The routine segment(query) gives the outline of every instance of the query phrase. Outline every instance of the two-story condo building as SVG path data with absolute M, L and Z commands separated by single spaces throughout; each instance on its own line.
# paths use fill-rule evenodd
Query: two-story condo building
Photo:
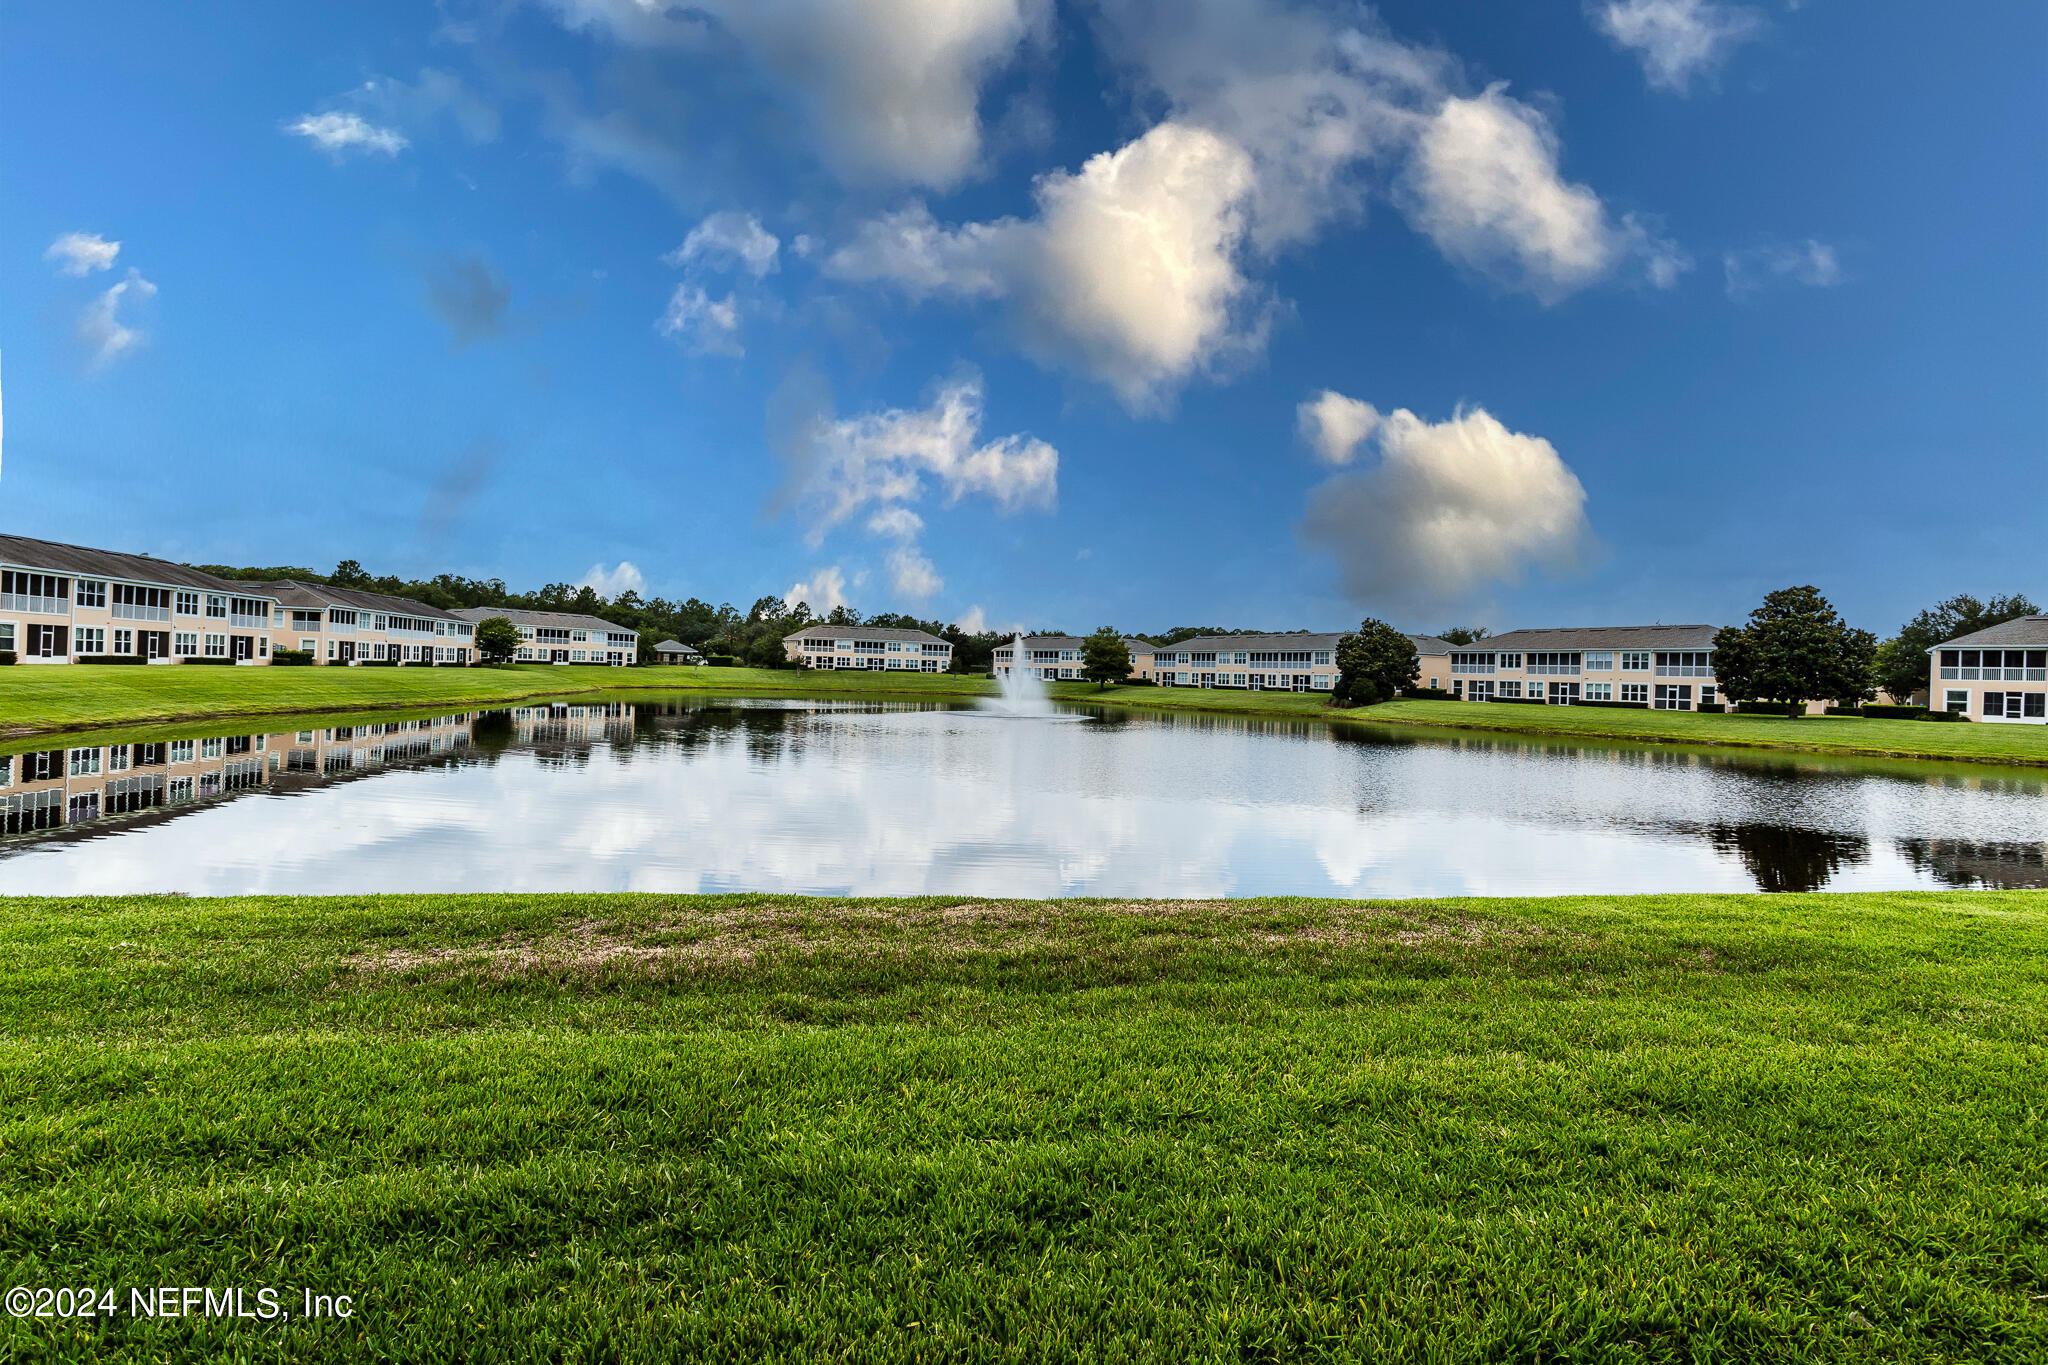
M 626 666 L 637 662 L 639 638 L 635 631 L 587 614 L 499 607 L 460 608 L 453 614 L 470 625 L 472 637 L 475 625 L 493 617 L 506 617 L 519 631 L 521 642 L 515 661 Z
M 1015 659 L 1016 639 L 995 646 L 992 657 L 992 670 L 1001 675 L 1020 665 L 1044 681 L 1079 679 L 1085 641 L 1080 637 L 1058 635 L 1023 636 L 1024 659 Z
M 1198 637 L 1155 649 L 1153 657 L 1154 680 L 1163 686 L 1236 687 L 1255 690 L 1332 691 L 1339 675 L 1335 652 L 1345 633 L 1297 633 Z M 1429 686 L 1449 672 L 1448 644 L 1432 636 L 1409 634 L 1407 638 L 1416 646 L 1421 673 L 1418 685 Z
M 468 664 L 474 661 L 473 626 L 447 611 L 410 599 L 359 590 L 281 580 L 264 586 L 277 600 L 269 631 L 272 648 L 312 653 L 315 663 L 345 665 L 358 662 L 396 661 L 403 664 Z
M 859 626 L 814 625 L 784 637 L 787 657 L 820 669 L 862 669 L 935 672 L 947 672 L 952 662 L 952 645 L 943 639 L 918 629 Z
M 1581 700 L 1638 703 L 1650 709 L 1689 711 L 1721 701 L 1712 665 L 1713 642 L 1719 628 L 1711 625 L 1660 625 L 1645 627 L 1602 627 L 1516 630 L 1450 649 L 1451 691 L 1468 701 L 1539 699 L 1562 706 Z
M 1946 642 L 1930 650 L 1930 704 L 1983 721 L 2048 724 L 2048 614 L 2014 619 Z
M 164 560 L 18 536 L 0 536 L 0 652 L 12 652 L 24 663 L 60 663 L 101 656 L 140 656 L 149 661 L 169 663 L 185 659 L 217 659 L 260 664 L 268 660 L 275 595 L 265 585 L 233 582 Z
M 1152 680 L 1154 673 L 1154 658 L 1155 648 L 1150 642 L 1126 636 L 1123 641 L 1129 653 L 1131 664 L 1131 672 L 1129 676 L 1134 679 Z

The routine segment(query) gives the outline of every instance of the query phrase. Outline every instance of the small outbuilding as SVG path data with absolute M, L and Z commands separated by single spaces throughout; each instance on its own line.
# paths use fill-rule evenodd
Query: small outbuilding
M 670 665 L 700 664 L 704 662 L 703 655 L 694 648 L 671 639 L 660 642 L 653 647 L 659 663 Z

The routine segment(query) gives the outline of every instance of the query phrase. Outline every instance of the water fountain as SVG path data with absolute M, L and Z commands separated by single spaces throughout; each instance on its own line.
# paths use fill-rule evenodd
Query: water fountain
M 1048 697 L 1046 689 L 1035 668 L 1030 666 L 1024 638 L 1020 633 L 1011 643 L 1011 663 L 1007 669 L 997 665 L 995 669 L 1001 690 L 1001 697 L 985 699 L 982 703 L 984 708 L 1011 716 L 1051 716 L 1055 714 Z

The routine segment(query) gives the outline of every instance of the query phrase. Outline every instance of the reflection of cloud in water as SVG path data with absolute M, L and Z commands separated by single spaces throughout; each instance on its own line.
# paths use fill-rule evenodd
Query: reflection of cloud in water
M 20 852 L 4 861 L 10 891 L 84 893 L 174 888 L 205 893 L 520 890 L 795 891 L 874 894 L 1201 896 L 1236 894 L 1425 895 L 1943 885 L 1913 841 L 1967 835 L 2048 842 L 2041 784 L 1916 781 L 1679 753 L 1340 738 L 1320 729 L 1136 719 L 1117 724 L 1037 724 L 956 711 L 771 707 L 694 709 L 658 718 L 645 711 L 632 743 L 508 749 L 490 760 L 379 774 L 295 795 L 252 794 L 155 827 Z

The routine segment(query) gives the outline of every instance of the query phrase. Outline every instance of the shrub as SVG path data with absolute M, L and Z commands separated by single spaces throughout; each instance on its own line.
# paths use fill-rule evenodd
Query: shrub
M 1911 719 L 1927 718 L 1931 715 L 1945 715 L 1953 713 L 1944 712 L 1934 713 L 1928 707 L 1905 705 L 1892 705 L 1868 704 L 1861 708 L 1861 715 L 1876 718 Z
M 310 651 L 275 649 L 271 655 L 271 663 L 276 666 L 311 666 L 314 662 L 314 653 Z
M 707 655 L 706 660 L 707 664 L 714 667 L 734 667 L 738 665 L 739 661 L 736 657 L 728 655 Z
M 1399 695 L 1404 699 L 1416 699 L 1446 701 L 1459 699 L 1452 692 L 1439 688 L 1405 688 Z
M 140 665 L 146 662 L 144 656 L 137 654 L 91 654 L 74 656 L 74 662 L 80 664 L 107 665 Z
M 1726 712 L 1727 708 L 1724 703 L 1699 703 L 1695 709 L 1701 713 L 1719 714 Z
M 1538 697 L 1506 697 L 1495 695 L 1487 699 L 1495 703 L 1535 705 L 1547 705 L 1545 699 Z
M 1645 710 L 1649 709 L 1649 703 L 1645 702 L 1586 699 L 1582 698 L 1573 702 L 1574 706 L 1580 706 L 1607 709 L 1632 709 Z
M 1859 706 L 1841 706 L 1829 705 L 1824 710 L 1824 715 L 1832 717 L 1842 716 L 1853 717 L 1859 717 L 1865 714 L 1864 710 Z
M 356 662 L 357 666 L 366 667 L 398 667 L 401 661 L 397 659 L 363 659 L 359 658 Z
M 185 657 L 180 662 L 185 666 L 232 666 L 236 661 L 231 658 L 191 657 Z
M 1925 721 L 1940 722 L 1966 722 L 1970 719 L 1965 713 L 1942 710 L 1928 710 L 1911 718 Z
M 1797 718 L 1803 714 L 1804 707 L 1802 703 L 1790 702 L 1746 701 L 1738 704 L 1737 709 L 1738 714 L 1772 716 L 1786 718 Z
M 0 666 L 11 666 L 17 664 L 18 656 L 16 651 L 9 650 L 0 652 Z

